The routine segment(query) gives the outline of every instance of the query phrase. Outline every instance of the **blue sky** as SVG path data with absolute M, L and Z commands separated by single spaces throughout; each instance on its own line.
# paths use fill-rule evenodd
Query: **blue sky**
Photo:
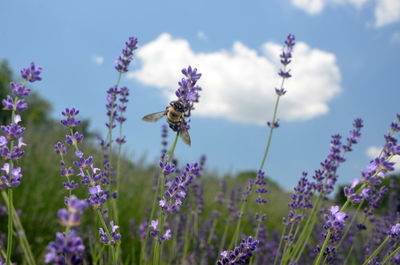
M 131 89 L 125 131 L 128 141 L 125 150 L 135 161 L 145 155 L 148 162 L 155 161 L 159 153 L 161 124 L 142 123 L 141 117 L 149 113 L 163 110 L 170 100 L 169 96 L 181 78 L 180 69 L 190 64 L 204 74 L 199 82 L 203 89 L 201 101 L 193 113 L 191 126 L 192 148 L 179 143 L 176 156 L 189 163 L 204 154 L 208 157 L 207 167 L 222 174 L 258 168 L 267 136 L 266 122 L 272 116 L 273 90 L 280 83 L 276 73 L 280 46 L 288 33 L 296 34 L 298 42 L 291 67 L 293 76 L 286 86 L 288 93 L 283 99 L 279 112 L 281 126 L 274 135 L 270 156 L 266 166 L 267 174 L 287 189 L 295 184 L 303 171 L 313 172 L 328 152 L 330 135 L 336 133 L 346 134 L 350 130 L 353 118 L 361 117 L 366 121 L 361 142 L 348 157 L 348 161 L 340 170 L 340 182 L 350 182 L 365 167 L 375 149 L 383 144 L 383 135 L 399 110 L 400 91 L 398 83 L 400 52 L 400 0 L 302 0 L 242 1 L 75 1 L 18 1 L 0 2 L 0 59 L 8 59 L 15 72 L 33 61 L 43 67 L 43 81 L 35 84 L 34 89 L 54 104 L 54 118 L 66 107 L 80 108 L 82 116 L 91 120 L 93 129 L 104 133 L 105 111 L 105 91 L 115 83 L 117 73 L 112 66 L 129 35 L 139 38 L 139 48 L 130 73 L 124 76 L 122 83 Z

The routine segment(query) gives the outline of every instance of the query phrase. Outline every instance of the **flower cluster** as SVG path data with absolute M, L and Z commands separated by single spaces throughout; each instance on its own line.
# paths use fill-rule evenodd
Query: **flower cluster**
M 171 230 L 169 229 L 167 229 L 163 235 L 159 237 L 160 231 L 158 227 L 159 223 L 159 221 L 157 220 L 152 220 L 150 225 L 149 225 L 151 229 L 150 235 L 154 238 L 157 238 L 158 236 L 158 242 L 162 243 L 162 242 L 167 240 L 171 238 Z
M 165 184 L 167 188 L 163 198 L 159 201 L 159 205 L 165 213 L 174 213 L 179 212 L 183 200 L 187 195 L 187 188 L 192 182 L 194 178 L 199 176 L 199 172 L 200 172 L 198 163 L 194 163 L 192 164 L 187 164 L 185 168 L 180 173 L 173 181 L 169 181 Z
M 388 230 L 388 235 L 393 239 L 394 239 L 398 240 L 400 236 L 400 223 L 396 223 L 398 224 L 393 225 L 389 231 Z
M 347 138 L 346 144 L 342 144 L 342 136 L 338 134 L 332 135 L 330 144 L 331 146 L 327 157 L 321 164 L 321 169 L 315 171 L 313 178 L 315 181 L 314 185 L 314 189 L 324 196 L 326 196 L 332 192 L 336 183 L 338 177 L 337 172 L 340 165 L 347 160 L 343 157 L 344 153 L 352 151 L 352 146 L 357 143 L 361 135 L 361 128 L 363 127 L 363 123 L 362 119 L 356 118 L 353 123 L 353 129 L 349 131 L 349 135 Z
M 232 251 L 223 251 L 221 254 L 222 258 L 216 262 L 217 265 L 234 264 L 245 264 L 252 255 L 256 248 L 259 242 L 251 237 L 246 238 L 248 239 L 242 239 L 242 240 L 239 246 L 237 247 Z
M 329 211 L 329 213 L 324 215 L 324 218 L 325 222 L 323 226 L 324 229 L 331 232 L 331 237 L 330 239 L 332 243 L 336 242 L 340 239 L 338 235 L 339 232 L 342 231 L 345 225 L 345 221 L 348 217 L 347 213 L 341 212 L 339 211 L 341 207 L 337 206 L 332 206 Z
M 54 152 L 59 155 L 60 155 L 61 160 L 60 161 L 60 174 L 61 176 L 66 178 L 67 181 L 63 182 L 63 184 L 64 188 L 68 190 L 72 190 L 78 187 L 78 183 L 77 183 L 73 180 L 70 179 L 74 174 L 72 167 L 68 167 L 65 162 L 64 160 L 64 156 L 67 152 L 65 145 L 66 144 L 60 143 L 62 142 L 57 142 L 54 147 Z M 71 142 L 72 140 L 71 139 L 67 142 Z
M 200 97 L 199 93 L 202 89 L 200 86 L 196 85 L 197 81 L 200 79 L 201 75 L 200 73 L 197 73 L 197 68 L 193 68 L 190 66 L 186 69 L 182 69 L 182 74 L 186 77 L 181 79 L 178 83 L 179 87 L 174 94 L 177 96 L 179 104 L 174 104 L 176 110 L 178 108 L 181 112 L 185 113 L 183 120 L 184 125 L 179 125 L 170 123 L 169 125 L 172 130 L 178 132 L 181 128 L 181 126 L 184 126 L 186 130 L 190 130 L 189 121 L 188 119 L 191 115 L 191 111 L 194 110 L 194 103 L 199 102 L 199 97 Z
M 363 212 L 368 216 L 372 216 L 375 210 L 383 198 L 383 196 L 388 190 L 386 186 L 380 186 L 385 176 L 394 171 L 394 162 L 391 162 L 392 157 L 400 154 L 400 146 L 397 139 L 394 135 L 400 131 L 400 115 L 398 114 L 395 121 L 391 123 L 389 133 L 385 137 L 385 144 L 379 156 L 373 159 L 367 166 L 367 170 L 361 171 L 362 179 L 354 179 L 352 185 L 344 188 L 344 194 L 354 203 L 360 203 L 365 199 L 368 203 L 368 207 Z M 361 187 L 356 190 L 358 183 L 362 183 Z
M 68 234 L 64 233 L 56 233 L 56 240 L 50 243 L 47 248 L 48 252 L 45 256 L 45 263 L 52 263 L 56 265 L 75 264 L 81 264 L 83 259 L 83 255 L 85 248 L 83 244 L 83 240 L 77 235 L 75 230 L 71 230 Z
M 126 121 L 126 117 L 123 115 L 126 111 L 127 107 L 129 93 L 129 89 L 127 87 L 123 87 L 119 89 L 115 86 L 107 90 L 107 96 L 106 100 L 107 102 L 106 106 L 107 112 L 107 116 L 109 117 L 109 121 L 105 124 L 107 128 L 114 128 L 117 126 L 113 121 L 117 121 L 120 125 Z M 119 139 L 117 142 L 123 141 L 123 139 Z M 119 103 L 116 102 L 119 101 Z
M 67 209 L 64 208 L 59 210 L 58 213 L 59 220 L 61 225 L 67 227 L 79 226 L 81 218 L 83 212 L 87 207 L 87 203 L 83 200 L 79 200 L 76 196 L 72 195 L 71 197 L 65 199 L 65 202 L 67 206 Z
M 264 171 L 260 170 L 259 170 L 257 174 L 257 178 L 255 182 L 255 191 L 257 194 L 256 203 L 261 204 L 266 204 L 267 202 L 267 200 L 262 196 L 265 195 L 267 193 L 267 189 L 264 187 L 266 186 L 265 175 Z
M 79 110 L 77 110 L 74 108 L 68 109 L 70 108 L 66 108 L 62 113 L 63 116 L 67 118 L 61 120 L 61 124 L 62 124 L 68 128 L 73 128 L 79 125 L 81 121 L 76 119 L 75 120 L 75 116 L 79 114 Z
M 110 224 L 111 229 L 111 233 L 109 233 L 108 228 L 106 231 L 102 228 L 99 229 L 100 238 L 100 242 L 107 245 L 113 245 L 117 243 L 121 240 L 121 236 L 117 231 L 118 228 L 119 230 L 119 226 L 114 224 L 114 221 L 111 221 Z
M 117 57 L 115 65 L 115 69 L 120 73 L 124 73 L 128 71 L 128 67 L 131 62 L 133 58 L 133 53 L 137 48 L 137 44 L 138 40 L 134 37 L 130 37 L 128 41 L 125 43 L 125 47 L 122 51 L 122 55 Z
M 283 223 L 286 225 L 290 224 L 293 222 L 299 222 L 304 218 L 303 214 L 298 212 L 298 210 L 311 209 L 313 206 L 311 201 L 312 197 L 313 185 L 308 181 L 306 172 L 302 172 L 302 176 L 298 182 L 297 186 L 294 188 L 294 192 L 291 197 L 292 201 L 288 204 L 289 212 L 288 216 L 283 218 Z
M 21 75 L 24 80 L 22 83 L 11 82 L 10 85 L 13 97 L 9 95 L 2 101 L 3 109 L 5 110 L 12 111 L 11 118 L 11 123 L 8 125 L 2 125 L 0 129 L 3 135 L 0 136 L 0 155 L 5 162 L 1 168 L 0 181 L 0 189 L 10 188 L 19 186 L 22 178 L 21 169 L 20 167 L 14 167 L 15 163 L 24 155 L 23 146 L 26 146 L 22 136 L 25 131 L 25 128 L 19 125 L 22 119 L 20 115 L 15 113 L 28 109 L 28 105 L 23 97 L 27 97 L 30 93 L 30 89 L 25 86 L 27 82 L 33 83 L 33 82 L 41 80 L 40 73 L 41 75 L 42 68 L 37 66 L 32 62 L 29 68 L 25 68 L 21 71 Z
M 289 78 L 291 77 L 290 72 L 290 70 L 286 70 L 287 65 L 290 64 L 292 56 L 292 52 L 295 44 L 295 35 L 291 34 L 289 34 L 286 39 L 284 43 L 285 43 L 281 54 L 280 55 L 281 60 L 280 61 L 284 68 L 280 70 L 278 74 L 283 78 Z M 285 92 L 283 89 L 275 92 L 277 92 L 277 94 L 285 94 Z
M 119 102 L 121 102 L 117 105 L 118 117 L 117 115 L 116 120 L 122 127 L 122 124 L 126 121 L 126 117 L 124 115 L 125 111 L 126 112 L 128 100 L 129 93 L 129 89 L 126 87 L 122 87 L 119 91 Z M 119 136 L 121 137 L 117 137 L 116 140 L 117 144 L 121 145 L 125 143 L 126 143 L 126 137 L 124 136 Z

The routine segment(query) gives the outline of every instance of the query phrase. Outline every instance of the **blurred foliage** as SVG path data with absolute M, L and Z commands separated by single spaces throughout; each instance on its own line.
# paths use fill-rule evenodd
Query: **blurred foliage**
M 36 82 L 32 84 L 30 83 L 26 84 L 31 88 L 31 94 L 27 97 L 28 109 L 22 112 L 20 116 L 23 116 L 22 124 L 26 127 L 29 124 L 34 124 L 37 129 L 54 131 L 62 129 L 58 122 L 51 118 L 52 106 L 50 102 L 38 94 L 34 89 L 34 85 L 40 85 L 40 82 Z M 7 95 L 11 95 L 11 91 L 10 82 L 17 82 L 22 81 L 20 77 L 15 76 L 7 60 L 2 60 L 0 63 L 0 100 L 4 99 Z M 91 137 L 95 135 L 89 131 L 89 120 L 82 120 L 80 125 L 78 127 L 79 131 L 83 133 L 87 137 Z M 5 124 L 9 123 L 10 115 L 9 111 L 0 111 L 0 120 L 1 124 Z

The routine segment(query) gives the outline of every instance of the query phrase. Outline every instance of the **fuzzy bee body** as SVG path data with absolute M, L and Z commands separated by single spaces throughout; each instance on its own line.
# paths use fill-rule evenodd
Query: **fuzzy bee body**
M 166 115 L 166 119 L 171 129 L 178 132 L 183 140 L 186 144 L 191 145 L 191 141 L 190 136 L 186 128 L 187 123 L 184 118 L 190 116 L 190 109 L 188 112 L 185 107 L 181 102 L 177 101 L 172 101 L 165 111 L 158 112 L 147 115 L 143 117 L 143 121 L 154 122 L 159 120 Z

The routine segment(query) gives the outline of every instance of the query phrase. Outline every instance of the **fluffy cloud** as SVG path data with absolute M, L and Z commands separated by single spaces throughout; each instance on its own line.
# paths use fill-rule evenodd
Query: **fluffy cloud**
M 330 4 L 335 5 L 340 5 L 349 4 L 357 8 L 361 8 L 367 1 L 368 0 L 292 0 L 292 4 L 297 7 L 305 11 L 310 14 L 316 14 L 321 13 L 326 6 L 326 5 Z
M 281 50 L 281 45 L 269 42 L 262 45 L 262 56 L 240 42 L 234 42 L 231 50 L 222 50 L 208 53 L 194 52 L 187 41 L 183 39 L 173 39 L 168 33 L 163 33 L 155 40 L 142 46 L 137 52 L 137 56 L 142 62 L 141 68 L 128 74 L 128 78 L 134 78 L 146 85 L 161 88 L 168 100 L 174 99 L 174 92 L 177 88 L 177 83 L 182 77 L 180 70 L 190 64 L 198 69 L 203 75 L 199 82 L 202 87 L 200 102 L 193 114 L 211 117 L 220 117 L 239 122 L 258 124 L 263 124 L 270 119 L 276 96 L 273 88 L 280 86 L 280 78 L 276 75 L 279 68 L 279 54 Z M 289 79 L 285 86 L 289 92 L 282 98 L 279 118 L 286 120 L 309 119 L 328 112 L 329 108 L 327 104 L 340 90 L 340 73 L 334 54 L 310 47 L 301 41 L 295 47 L 293 63 L 291 65 L 293 78 Z
M 383 149 L 377 146 L 370 146 L 366 151 L 367 156 L 372 159 L 373 159 L 379 156 L 379 155 L 381 151 Z M 398 155 L 397 155 L 393 157 L 391 161 L 394 162 L 395 162 L 395 169 L 396 171 L 400 170 L 400 156 Z
M 320 13 L 323 9 L 325 5 L 325 0 L 292 0 L 292 4 L 297 7 L 305 11 L 310 14 L 316 14 Z
M 400 0 L 377 0 L 377 5 L 375 9 L 375 23 L 376 27 L 381 27 L 394 22 L 400 21 Z
M 396 22 L 400 21 L 400 0 L 375 0 L 374 3 L 375 22 L 374 23 L 376 27 L 380 27 Z M 296 7 L 312 15 L 318 14 L 322 12 L 328 5 L 350 5 L 358 9 L 362 8 L 368 0 L 291 0 L 292 4 Z
M 103 64 L 104 60 L 104 57 L 100 56 L 92 56 L 91 59 L 93 62 L 99 65 Z

